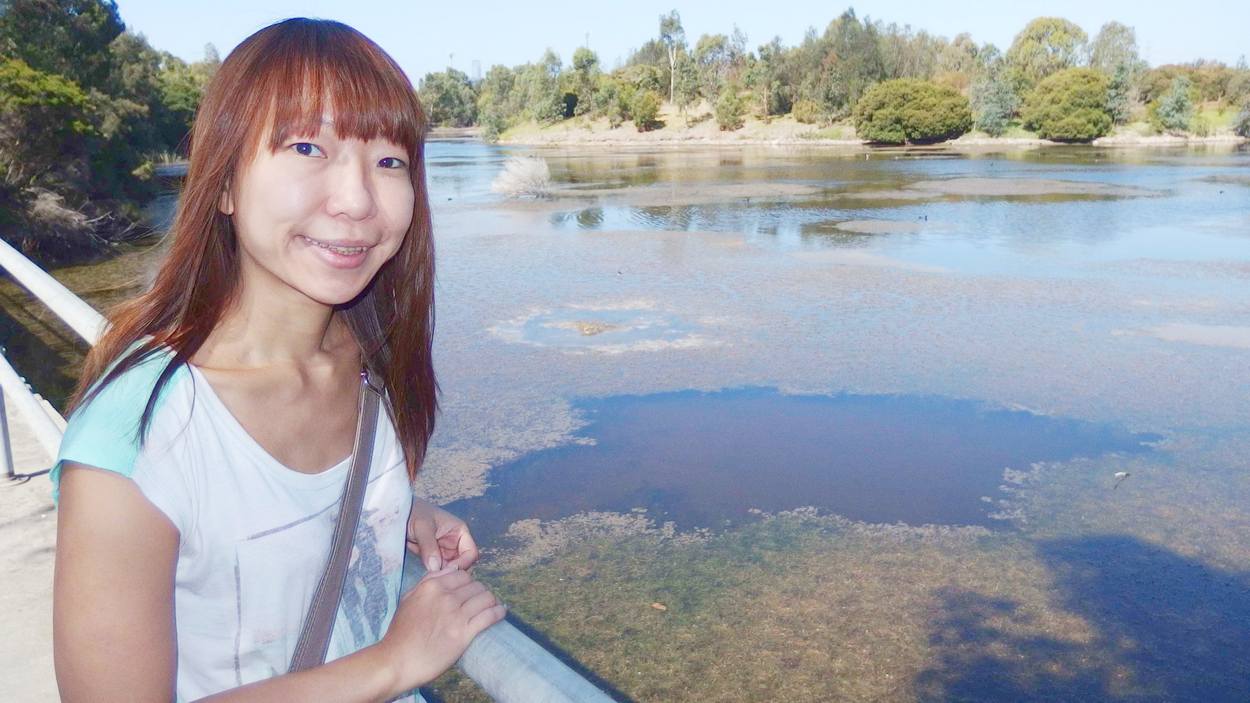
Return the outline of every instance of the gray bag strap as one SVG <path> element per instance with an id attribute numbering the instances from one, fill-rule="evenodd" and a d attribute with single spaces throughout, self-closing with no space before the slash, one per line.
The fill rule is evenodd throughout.
<path id="1" fill-rule="evenodd" d="M 340 510 L 333 534 L 329 560 L 312 598 L 290 666 L 290 673 L 322 665 L 326 655 L 342 592 L 369 475 L 379 410 L 380 393 L 371 384 L 367 371 L 362 371 L 358 422 L 350 470 L 340 503 Z"/>

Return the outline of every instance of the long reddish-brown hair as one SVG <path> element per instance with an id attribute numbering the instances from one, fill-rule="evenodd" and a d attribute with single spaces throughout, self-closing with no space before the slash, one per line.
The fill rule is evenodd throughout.
<path id="1" fill-rule="evenodd" d="M 321 127 L 324 107 L 332 111 L 335 131 L 340 138 L 387 139 L 407 149 L 415 198 L 412 221 L 400 248 L 356 299 L 338 308 L 360 347 L 365 365 L 387 390 L 388 409 L 404 452 L 410 477 L 415 477 L 434 427 L 438 392 L 432 361 L 434 257 L 423 153 L 427 121 L 412 85 L 398 65 L 377 45 L 357 31 L 339 22 L 293 18 L 269 26 L 248 37 L 227 57 L 205 91 L 191 134 L 190 165 L 170 235 L 171 243 L 150 290 L 110 312 L 110 327 L 88 356 L 71 407 L 79 406 L 121 375 L 166 347 L 173 355 L 151 392 L 137 432 L 144 438 L 160 392 L 176 370 L 197 352 L 238 294 L 239 258 L 231 218 L 218 211 L 220 195 L 260 146 L 262 135 L 271 127 L 268 148 L 277 152 L 290 137 L 313 136 Z"/>

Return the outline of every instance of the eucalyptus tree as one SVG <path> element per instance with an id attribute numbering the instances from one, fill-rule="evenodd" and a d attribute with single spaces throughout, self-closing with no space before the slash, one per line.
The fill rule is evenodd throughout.
<path id="1" fill-rule="evenodd" d="M 1125 66 L 1133 73 L 1137 73 L 1145 68 L 1145 63 L 1140 57 L 1134 28 L 1115 21 L 1111 21 L 1103 25 L 1089 46 L 1089 66 L 1101 71 L 1108 75 L 1113 75 L 1120 66 Z"/>
<path id="2" fill-rule="evenodd" d="M 568 88 L 577 98 L 575 114 L 584 114 L 591 111 L 594 105 L 594 97 L 601 73 L 598 55 L 587 47 L 580 47 L 574 51 L 572 63 L 572 70 L 568 75 Z"/>
<path id="3" fill-rule="evenodd" d="M 676 65 L 678 52 L 685 49 L 686 40 L 679 13 L 675 8 L 666 15 L 661 15 L 659 30 L 660 40 L 666 49 L 669 62 L 669 101 L 672 102 L 674 98 Z"/>

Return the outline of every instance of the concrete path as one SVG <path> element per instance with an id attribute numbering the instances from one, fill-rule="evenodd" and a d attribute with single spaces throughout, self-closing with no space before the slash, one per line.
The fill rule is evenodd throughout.
<path id="1" fill-rule="evenodd" d="M 56 532 L 55 508 L 51 498 L 51 483 L 44 473 L 24 481 L 11 481 L 0 475 L 0 692 L 0 697 L 13 703 L 54 701 L 58 699 L 52 660 L 51 613 L 52 579 Z M 39 472 L 48 468 L 53 460 L 39 444 L 19 413 L 10 407 L 7 413 L 15 470 L 19 475 Z"/>

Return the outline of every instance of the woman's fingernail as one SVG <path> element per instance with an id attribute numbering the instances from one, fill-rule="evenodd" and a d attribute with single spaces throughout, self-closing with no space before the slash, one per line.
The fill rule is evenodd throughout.
<path id="1" fill-rule="evenodd" d="M 432 572 L 440 570 L 441 566 L 437 557 L 432 556 L 427 559 L 426 567 L 427 565 L 427 570 Z"/>

